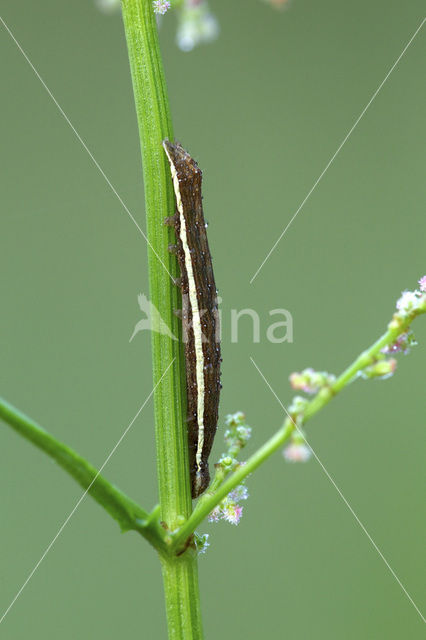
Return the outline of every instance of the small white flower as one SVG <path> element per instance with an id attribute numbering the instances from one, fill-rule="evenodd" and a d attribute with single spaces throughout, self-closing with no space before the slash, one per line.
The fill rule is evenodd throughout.
<path id="1" fill-rule="evenodd" d="M 163 15 L 170 9 L 171 5 L 169 1 L 165 0 L 154 0 L 152 4 L 153 4 L 154 13 L 161 15 Z"/>
<path id="2" fill-rule="evenodd" d="M 210 11 L 206 0 L 201 0 L 195 4 L 186 3 L 181 10 L 180 15 L 180 20 L 176 37 L 177 43 L 180 49 L 184 51 L 190 51 L 197 45 L 210 42 L 217 38 L 219 31 L 219 25 L 217 19 Z"/>
<path id="3" fill-rule="evenodd" d="M 421 300 L 421 295 L 419 291 L 415 290 L 416 291 L 404 291 L 401 296 L 398 300 L 396 304 L 397 310 L 403 314 L 407 314 L 414 310 L 418 307 Z"/>
<path id="4" fill-rule="evenodd" d="M 238 485 L 235 489 L 228 494 L 228 499 L 235 502 L 239 502 L 239 501 L 248 499 L 249 496 L 248 491 L 246 486 L 242 485 Z"/>
<path id="5" fill-rule="evenodd" d="M 292 463 L 301 462 L 306 462 L 311 458 L 312 452 L 310 448 L 306 444 L 300 443 L 290 443 L 284 450 L 283 453 L 285 459 L 289 462 L 294 462 Z"/>

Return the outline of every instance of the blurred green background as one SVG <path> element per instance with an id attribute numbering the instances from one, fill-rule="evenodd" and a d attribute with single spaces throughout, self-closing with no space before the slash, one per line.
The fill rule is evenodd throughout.
<path id="1" fill-rule="evenodd" d="M 426 270 L 423 174 L 424 32 L 419 34 L 252 285 L 249 280 L 420 23 L 424 7 L 420 0 L 335 1 L 295 0 L 285 12 L 278 12 L 258 0 L 210 3 L 222 26 L 219 40 L 185 55 L 174 44 L 176 17 L 168 14 L 162 22 L 161 37 L 176 136 L 195 156 L 204 171 L 204 203 L 223 316 L 222 432 L 224 414 L 243 409 L 254 430 L 251 452 L 283 422 L 283 411 L 248 359 L 252 356 L 284 404 L 291 400 L 288 373 L 309 366 L 338 373 L 383 331 L 402 289 L 413 287 Z M 152 388 L 149 335 L 141 332 L 129 345 L 129 338 L 140 316 L 136 294 L 148 291 L 145 243 L 5 30 L 1 31 L 3 188 L 0 238 L 1 308 L 1 394 L 96 464 L 101 464 Z M 422 620 L 317 462 L 288 466 L 278 453 L 249 480 L 250 496 L 240 526 L 204 524 L 213 544 L 199 562 L 206 638 L 391 639 L 423 637 Z M 385 382 L 356 382 L 308 425 L 308 438 L 319 457 L 417 605 L 422 608 L 424 577 L 421 572 L 425 520 L 422 463 L 424 456 L 426 323 L 423 317 L 414 325 L 419 344 L 409 357 L 400 357 L 397 375 Z M 167 637 L 159 563 L 149 546 L 133 533 L 121 535 L 116 524 L 89 498 L 83 502 L 1 625 L 4 639 Z M 145 226 L 138 137 L 121 16 L 105 16 L 89 1 L 35 3 L 4 1 L 3 17 L 137 220 Z M 5 610 L 82 493 L 55 464 L 2 424 L 1 431 L 1 610 Z M 105 469 L 105 475 L 148 508 L 157 502 L 152 404 L 145 409 Z M 269 309 L 288 308 L 294 319 L 294 343 L 274 345 L 265 340 Z M 230 309 L 256 309 L 261 319 L 261 343 L 253 344 L 249 319 L 241 320 L 238 344 L 230 341 Z M 219 430 L 212 460 L 219 456 L 224 446 Z"/>

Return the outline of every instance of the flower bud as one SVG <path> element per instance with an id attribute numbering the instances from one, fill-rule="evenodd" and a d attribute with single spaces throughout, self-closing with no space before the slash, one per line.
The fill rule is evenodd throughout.
<path id="1" fill-rule="evenodd" d="M 380 360 L 362 370 L 360 374 L 364 379 L 375 378 L 385 379 L 391 376 L 396 371 L 397 361 L 393 358 L 387 359 Z"/>

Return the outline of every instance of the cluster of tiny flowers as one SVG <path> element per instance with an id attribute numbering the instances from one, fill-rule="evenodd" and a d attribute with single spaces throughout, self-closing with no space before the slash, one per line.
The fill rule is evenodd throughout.
<path id="1" fill-rule="evenodd" d="M 310 458 L 312 454 L 311 448 L 307 444 L 303 433 L 299 428 L 294 434 L 290 443 L 283 451 L 283 455 L 286 461 L 294 463 L 301 462 L 307 462 Z"/>
<path id="2" fill-rule="evenodd" d="M 403 353 L 404 355 L 408 354 L 411 348 L 412 347 L 417 345 L 413 332 L 411 330 L 401 334 L 392 344 L 386 346 L 381 350 L 383 354 L 388 354 Z"/>
<path id="3" fill-rule="evenodd" d="M 230 414 L 226 415 L 225 419 L 225 423 L 228 428 L 234 427 L 245 424 L 245 414 L 240 411 L 233 414 Z"/>
<path id="4" fill-rule="evenodd" d="M 236 459 L 241 450 L 247 443 L 251 435 L 252 430 L 246 423 L 246 418 L 244 412 L 235 412 L 237 413 L 227 415 L 225 419 L 226 429 L 224 437 L 227 448 L 227 452 L 222 455 L 216 465 L 216 481 L 221 478 L 223 480 L 229 473 L 233 472 L 246 463 Z M 245 484 L 240 484 L 227 495 L 213 510 L 208 517 L 208 522 L 217 522 L 221 520 L 237 525 L 241 519 L 243 508 L 239 503 L 248 498 L 248 492 Z"/>
<path id="5" fill-rule="evenodd" d="M 213 14 L 211 13 L 206 0 L 185 0 L 179 12 L 179 22 L 176 39 L 179 48 L 184 51 L 190 51 L 196 46 L 200 44 L 210 42 L 217 38 L 219 31 L 219 26 L 217 21 Z"/>
<path id="6" fill-rule="evenodd" d="M 292 401 L 292 402 L 288 408 L 289 413 L 295 422 L 298 422 L 300 417 L 302 416 L 309 402 L 308 399 L 301 396 L 295 396 Z"/>
<path id="7" fill-rule="evenodd" d="M 227 498 L 234 502 L 238 502 L 242 500 L 247 500 L 249 496 L 247 487 L 245 485 L 241 484 L 242 485 L 239 485 L 233 490 L 229 493 Z"/>
<path id="8" fill-rule="evenodd" d="M 381 349 L 381 353 L 374 362 L 360 371 L 358 375 L 363 378 L 372 378 L 385 379 L 393 375 L 396 369 L 397 361 L 393 358 L 388 358 L 388 356 L 400 353 L 407 354 L 417 343 L 410 328 L 399 335 L 392 344 L 387 345 Z M 426 312 L 426 276 L 423 276 L 418 282 L 420 288 L 413 291 L 404 291 L 401 295 L 396 304 L 397 311 L 389 327 L 398 327 L 399 319 L 410 320 L 417 312 Z"/>
<path id="9" fill-rule="evenodd" d="M 289 378 L 292 388 L 310 394 L 315 394 L 322 388 L 331 384 L 335 381 L 335 376 L 326 372 L 316 372 L 311 368 L 307 368 L 300 372 L 293 372 Z"/>
<path id="10" fill-rule="evenodd" d="M 225 419 L 225 423 L 227 428 L 224 435 L 225 442 L 229 450 L 235 448 L 241 449 L 246 445 L 251 436 L 252 431 L 250 427 L 245 424 L 245 414 L 241 412 L 238 412 L 234 414 L 228 414 Z"/>
<path id="11" fill-rule="evenodd" d="M 403 291 L 396 304 L 397 312 L 403 317 L 410 314 L 414 311 L 423 310 L 426 308 L 426 276 L 423 276 L 419 281 L 420 290 L 408 291 Z"/>
<path id="12" fill-rule="evenodd" d="M 170 9 L 171 5 L 171 3 L 167 0 L 154 0 L 152 4 L 153 5 L 154 13 L 161 15 L 163 15 Z"/>
<path id="13" fill-rule="evenodd" d="M 230 492 L 227 497 L 218 504 L 208 516 L 208 521 L 212 523 L 224 520 L 232 524 L 237 525 L 241 519 L 243 508 L 239 503 L 239 502 L 248 498 L 248 493 L 247 489 L 244 485 L 240 485 Z"/>
<path id="14" fill-rule="evenodd" d="M 302 423 L 303 416 L 309 401 L 307 398 L 300 396 L 295 396 L 288 408 L 288 412 L 293 422 L 296 426 L 296 430 L 294 431 L 289 444 L 283 449 L 283 455 L 286 461 L 291 462 L 307 462 L 311 456 L 311 449 L 307 444 L 303 433 L 298 425 Z"/>

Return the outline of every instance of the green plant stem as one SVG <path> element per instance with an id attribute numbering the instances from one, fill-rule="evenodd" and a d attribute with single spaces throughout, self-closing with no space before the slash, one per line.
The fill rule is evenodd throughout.
<path id="1" fill-rule="evenodd" d="M 408 330 L 412 322 L 417 315 L 425 312 L 419 311 L 402 318 L 395 314 L 386 331 L 381 337 L 366 350 L 361 353 L 328 388 L 321 390 L 312 400 L 305 409 L 303 417 L 303 425 L 308 420 L 327 404 L 332 398 L 354 380 L 358 373 L 368 366 L 373 363 L 383 348 L 394 343 L 400 335 Z"/>
<path id="2" fill-rule="evenodd" d="M 198 525 L 203 521 L 219 502 L 225 498 L 227 494 L 242 482 L 248 475 L 254 471 L 278 449 L 283 446 L 290 437 L 295 428 L 294 424 L 291 420 L 287 419 L 281 428 L 241 466 L 233 473 L 227 477 L 217 490 L 213 493 L 207 491 L 199 500 L 195 509 L 190 517 L 179 529 L 173 536 L 173 540 L 171 548 L 178 551 L 188 538 L 195 530 Z"/>
<path id="3" fill-rule="evenodd" d="M 197 567 L 197 556 L 192 549 L 188 549 L 182 556 L 161 557 L 165 597 L 167 608 L 168 632 L 170 640 L 203 640 L 201 612 L 199 602 L 199 594 L 198 575 L 197 571 L 189 570 L 191 566 Z M 192 558 L 193 566 L 189 563 L 188 558 Z"/>
<path id="4" fill-rule="evenodd" d="M 72 449 L 52 436 L 33 420 L 5 401 L 0 398 L 0 417 L 18 433 L 43 451 L 53 459 L 77 481 L 79 485 L 105 509 L 119 524 L 123 531 L 136 530 L 160 551 L 165 549 L 165 533 L 143 508 L 105 479 L 96 468 Z"/>
<path id="5" fill-rule="evenodd" d="M 292 417 L 287 413 L 283 426 L 257 451 L 241 466 L 233 473 L 227 477 L 218 488 L 214 479 L 211 488 L 199 500 L 195 509 L 189 518 L 172 536 L 171 550 L 178 551 L 199 525 L 224 498 L 276 451 L 286 443 L 297 426 Z M 298 426 L 302 426 L 325 406 L 328 402 L 353 381 L 360 371 L 374 363 L 381 351 L 385 346 L 393 344 L 400 335 L 409 329 L 411 323 L 415 317 L 425 311 L 417 311 L 403 319 L 395 314 L 386 331 L 381 337 L 366 350 L 360 354 L 330 386 L 323 389 L 307 404 Z"/>
<path id="6" fill-rule="evenodd" d="M 163 320 L 179 340 L 175 341 L 155 330 L 151 331 L 154 385 L 156 385 L 166 368 L 173 363 L 169 371 L 155 391 L 154 398 L 160 509 L 162 519 L 170 530 L 175 530 L 182 520 L 189 517 L 192 507 L 189 480 L 188 452 L 186 426 L 185 385 L 184 364 L 180 324 L 173 312 L 180 306 L 177 289 L 170 276 L 178 277 L 176 258 L 170 255 L 167 245 L 174 240 L 172 231 L 163 224 L 164 218 L 174 213 L 174 198 L 170 174 L 162 144 L 164 138 L 172 139 L 172 128 L 166 87 L 159 46 L 156 23 L 151 0 L 122 0 L 123 19 L 128 49 L 141 147 L 144 182 L 147 226 L 150 298 Z M 162 557 L 163 576 L 169 632 L 169 637 L 177 640 L 202 637 L 200 606 L 198 588 L 197 561 L 195 554 L 189 550 L 179 557 L 169 556 Z"/>

